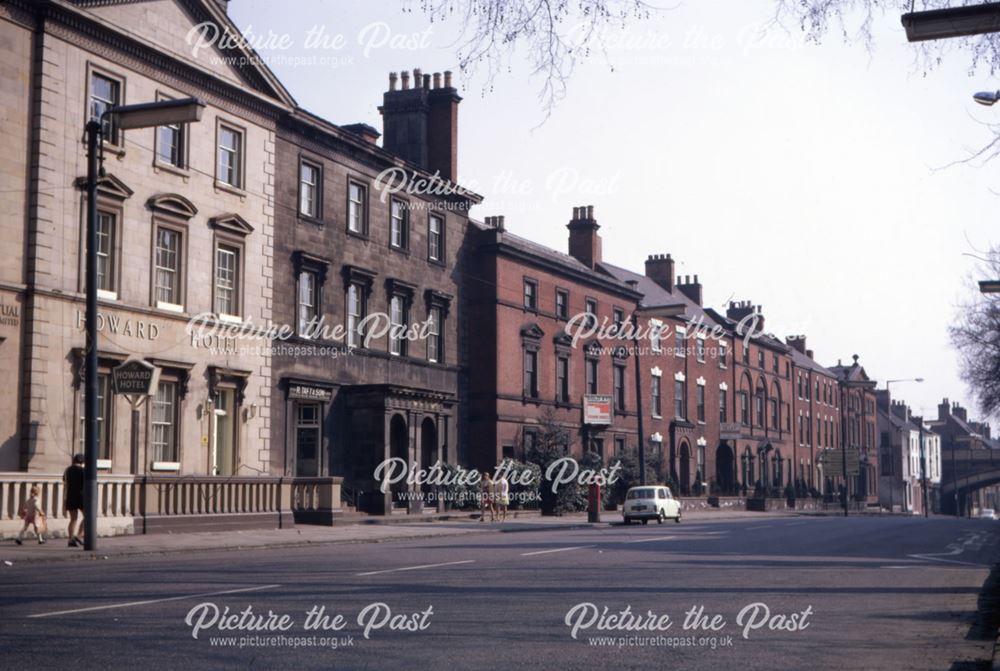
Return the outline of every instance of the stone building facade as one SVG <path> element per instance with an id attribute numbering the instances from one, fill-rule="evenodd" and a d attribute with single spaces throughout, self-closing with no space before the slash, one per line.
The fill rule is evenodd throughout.
<path id="1" fill-rule="evenodd" d="M 124 130 L 105 125 L 104 168 L 98 199 L 99 313 L 99 470 L 104 474 L 256 476 L 270 471 L 270 359 L 267 351 L 208 333 L 218 324 L 251 329 L 270 322 L 275 134 L 278 118 L 295 103 L 274 77 L 243 49 L 191 49 L 189 30 L 203 21 L 235 34 L 222 3 L 188 0 L 123 3 L 54 1 L 6 3 L 0 8 L 0 27 L 5 47 L 5 101 L 4 146 L 25 149 L 7 153 L 1 174 L 5 185 L 25 189 L 19 198 L 6 197 L 5 249 L 16 239 L 18 250 L 0 272 L 0 304 L 13 321 L 4 320 L 2 354 L 19 391 L 17 400 L 4 390 L 0 469 L 57 474 L 82 447 L 82 393 L 84 337 L 84 243 L 86 199 L 80 185 L 88 164 L 82 132 L 87 121 L 109 106 L 194 96 L 207 102 L 201 122 L 176 127 Z M 110 370 L 129 358 L 139 358 L 162 368 L 157 393 L 140 409 L 138 444 L 133 453 L 129 404 L 110 390 Z M 188 324 L 199 315 L 205 331 L 191 331 Z M 223 57 L 245 63 L 231 66 Z"/>
<path id="2" fill-rule="evenodd" d="M 457 186 L 457 95 L 449 73 L 424 76 L 415 69 L 412 88 L 409 73 L 393 74 L 381 108 L 385 129 L 383 149 L 374 144 L 380 133 L 366 124 L 338 127 L 301 110 L 285 117 L 279 125 L 276 156 L 276 230 L 274 240 L 274 320 L 292 327 L 294 335 L 275 346 L 271 469 L 289 476 L 343 476 L 346 499 L 369 512 L 385 512 L 393 503 L 391 496 L 378 491 L 374 470 L 384 460 L 397 457 L 426 469 L 436 462 L 459 463 L 459 375 L 462 353 L 459 326 L 464 317 L 460 298 L 469 207 L 480 199 Z M 410 337 L 393 337 L 396 328 L 411 330 Z M 417 181 L 438 185 L 439 189 L 417 189 Z"/>

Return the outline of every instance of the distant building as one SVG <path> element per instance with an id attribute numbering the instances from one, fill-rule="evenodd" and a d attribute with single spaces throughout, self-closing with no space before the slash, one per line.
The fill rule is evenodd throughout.
<path id="1" fill-rule="evenodd" d="M 923 514 L 925 500 L 932 511 L 938 512 L 939 487 L 941 480 L 941 461 L 940 438 L 924 421 L 922 417 L 914 417 L 905 403 L 891 400 L 887 391 L 880 389 L 877 393 L 878 409 L 879 453 L 879 504 L 887 510 Z M 925 483 L 927 488 L 926 499 L 924 493 Z"/>
<path id="2" fill-rule="evenodd" d="M 601 338 L 593 331 L 629 321 L 641 295 L 635 289 L 602 270 L 601 243 L 593 207 L 576 207 L 569 225 L 569 254 L 558 252 L 506 231 L 504 217 L 489 217 L 474 239 L 475 263 L 469 263 L 466 287 L 468 298 L 468 353 L 469 453 L 473 466 L 490 470 L 505 457 L 523 460 L 544 431 L 558 427 L 568 436 L 567 453 L 580 456 L 586 451 L 596 452 L 605 462 L 626 447 L 638 445 L 634 366 L 629 342 L 616 337 Z M 575 342 L 565 326 L 576 323 L 583 337 Z"/>
<path id="3" fill-rule="evenodd" d="M 951 403 L 946 397 L 938 406 L 937 419 L 929 422 L 929 426 L 940 436 L 940 446 L 944 470 L 952 471 L 950 459 L 958 452 L 965 450 L 1000 450 L 1000 444 L 992 438 L 990 424 L 969 420 L 967 410 L 957 402 Z M 982 507 L 998 507 L 1000 503 L 1000 488 L 995 485 L 971 492 L 971 496 L 960 494 L 941 497 L 941 510 L 949 515 L 958 512 L 969 515 L 975 509 Z"/>
<path id="4" fill-rule="evenodd" d="M 878 457 L 876 438 L 877 422 L 875 389 L 876 381 L 870 378 L 862 366 L 858 363 L 859 357 L 855 354 L 851 365 L 838 364 L 829 368 L 837 376 L 841 400 L 844 447 L 857 452 L 860 464 L 857 477 L 848 477 L 848 494 L 851 499 L 860 503 L 878 505 L 878 479 L 876 466 Z M 838 476 L 830 473 L 825 476 L 831 480 Z"/>

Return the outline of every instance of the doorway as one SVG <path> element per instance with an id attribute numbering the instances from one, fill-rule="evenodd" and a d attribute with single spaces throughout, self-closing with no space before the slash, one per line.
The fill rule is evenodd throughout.
<path id="1" fill-rule="evenodd" d="M 321 406 L 317 403 L 298 403 L 296 407 L 295 446 L 295 474 L 299 477 L 317 477 L 319 473 L 319 450 L 321 434 Z"/>
<path id="2" fill-rule="evenodd" d="M 235 466 L 235 420 L 234 391 L 229 389 L 220 389 L 215 392 L 212 420 L 212 448 L 210 458 L 210 474 L 215 475 L 229 476 L 234 474 Z"/>

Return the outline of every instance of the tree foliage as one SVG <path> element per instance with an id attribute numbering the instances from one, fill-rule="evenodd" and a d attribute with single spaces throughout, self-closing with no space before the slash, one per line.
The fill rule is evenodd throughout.
<path id="1" fill-rule="evenodd" d="M 981 295 L 976 291 L 975 298 L 960 307 L 958 318 L 950 330 L 952 342 L 959 353 L 962 378 L 971 388 L 981 412 L 987 416 L 1000 417 L 1000 294 Z M 979 278 L 994 280 L 1000 278 L 1000 247 L 994 247 L 988 254 L 976 274 Z"/>
<path id="2" fill-rule="evenodd" d="M 558 423 L 551 408 L 547 408 L 542 414 L 539 423 L 539 427 L 534 444 L 525 451 L 525 461 L 530 464 L 536 464 L 540 471 L 539 489 L 542 514 L 555 515 L 586 509 L 586 493 L 574 482 L 553 488 L 553 482 L 545 477 L 550 464 L 567 456 L 570 437 L 567 431 Z"/>

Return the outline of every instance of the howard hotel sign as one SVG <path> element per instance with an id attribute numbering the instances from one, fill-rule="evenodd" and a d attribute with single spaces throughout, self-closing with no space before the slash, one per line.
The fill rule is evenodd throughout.
<path id="1" fill-rule="evenodd" d="M 158 339 L 160 334 L 160 326 L 155 322 L 132 317 L 113 314 L 107 315 L 98 311 L 97 320 L 97 331 L 145 340 L 154 341 Z M 82 310 L 77 310 L 76 327 L 80 330 L 84 330 L 86 322 L 85 315 Z"/>

